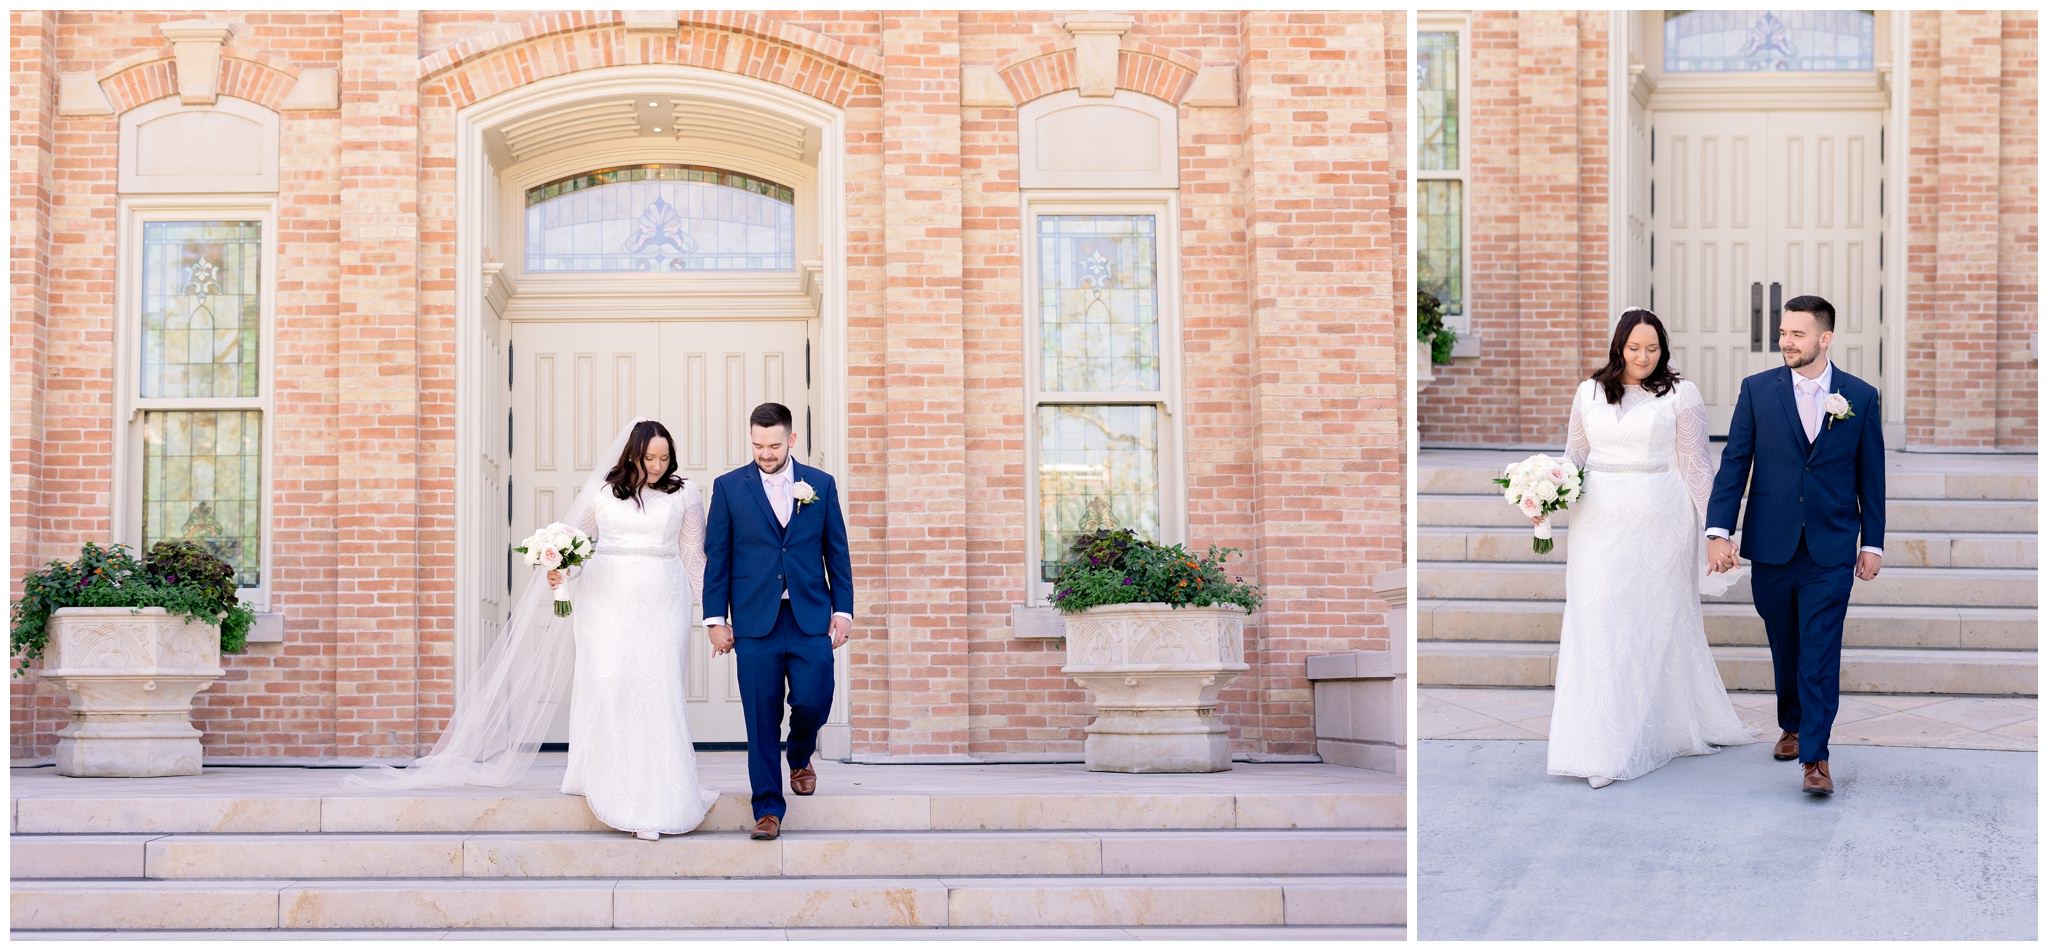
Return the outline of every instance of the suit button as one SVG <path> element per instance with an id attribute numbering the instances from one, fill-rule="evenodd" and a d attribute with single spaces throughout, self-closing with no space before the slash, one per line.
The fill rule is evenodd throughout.
<path id="1" fill-rule="evenodd" d="M 1800 503 L 1803 503 L 1804 499 L 1803 500 L 1803 495 L 1796 500 Z"/>

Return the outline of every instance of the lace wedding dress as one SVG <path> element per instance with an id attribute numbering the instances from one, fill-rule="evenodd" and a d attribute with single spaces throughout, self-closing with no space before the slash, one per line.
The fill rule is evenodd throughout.
<path id="1" fill-rule="evenodd" d="M 1549 774 L 1622 780 L 1640 777 L 1678 756 L 1713 753 L 1718 746 L 1752 742 L 1755 738 L 1733 710 L 1704 635 L 1700 597 L 1704 568 L 1704 516 L 1715 470 L 1707 452 L 1707 417 L 1701 394 L 1688 380 L 1661 397 L 1629 385 L 1619 406 L 1608 403 L 1600 387 L 1589 379 L 1580 384 L 1570 415 L 1567 458 L 1587 469 L 1584 498 L 1571 509 L 1564 611 L 1548 748 Z M 1721 574 L 1708 583 L 1723 588 L 1733 579 Z"/>
<path id="2" fill-rule="evenodd" d="M 595 540 L 595 553 L 573 582 L 574 667 L 568 761 L 560 791 L 583 796 L 593 814 L 609 827 L 636 832 L 681 833 L 697 828 L 718 796 L 699 786 L 694 751 L 685 715 L 685 650 L 704 570 L 704 508 L 694 482 L 675 493 L 644 490 L 638 502 L 618 499 L 602 486 L 579 527 Z"/>

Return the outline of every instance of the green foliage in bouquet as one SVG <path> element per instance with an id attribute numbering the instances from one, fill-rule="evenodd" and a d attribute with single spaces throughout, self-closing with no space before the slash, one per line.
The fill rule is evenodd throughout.
<path id="1" fill-rule="evenodd" d="M 1430 346 L 1432 363 L 1438 365 L 1449 364 L 1459 335 L 1444 323 L 1442 303 L 1434 294 L 1418 289 L 1416 309 L 1417 323 L 1417 340 Z"/>
<path id="2" fill-rule="evenodd" d="M 1106 529 L 1079 536 L 1057 566 L 1053 606 L 1066 615 L 1095 606 L 1134 603 L 1163 603 L 1176 608 L 1236 604 L 1249 611 L 1257 611 L 1262 599 L 1259 586 L 1225 574 L 1222 563 L 1237 549 L 1210 547 L 1204 555 L 1190 554 L 1182 545 L 1163 546 L 1143 539 L 1126 529 Z"/>
<path id="3" fill-rule="evenodd" d="M 243 650 L 255 615 L 237 599 L 234 569 L 198 543 L 186 541 L 164 541 L 151 547 L 146 561 L 138 562 L 125 544 L 106 547 L 87 542 L 74 562 L 54 561 L 24 577 L 23 596 L 11 604 L 12 642 L 16 677 L 24 674 L 32 662 L 40 660 L 46 647 L 49 621 L 58 609 L 70 607 L 162 607 L 171 615 L 219 626 L 222 651 L 236 654 Z"/>

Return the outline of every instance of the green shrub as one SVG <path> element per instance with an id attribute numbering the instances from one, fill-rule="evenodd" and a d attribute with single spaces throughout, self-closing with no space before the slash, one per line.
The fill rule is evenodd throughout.
<path id="1" fill-rule="evenodd" d="M 1060 612 L 1072 614 L 1094 606 L 1133 603 L 1163 603 L 1176 608 L 1234 604 L 1255 612 L 1262 601 L 1259 586 L 1225 574 L 1223 563 L 1236 549 L 1210 547 L 1204 555 L 1191 554 L 1181 545 L 1164 546 L 1143 539 L 1126 529 L 1105 529 L 1078 537 L 1057 567 L 1053 604 Z"/>
<path id="2" fill-rule="evenodd" d="M 1441 300 L 1427 291 L 1418 290 L 1416 311 L 1417 317 L 1417 340 L 1430 346 L 1432 363 L 1436 365 L 1451 363 L 1453 349 L 1458 339 L 1458 334 L 1444 323 Z"/>

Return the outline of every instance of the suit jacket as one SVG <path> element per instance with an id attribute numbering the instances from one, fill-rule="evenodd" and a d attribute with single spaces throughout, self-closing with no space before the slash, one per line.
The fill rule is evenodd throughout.
<path id="1" fill-rule="evenodd" d="M 1810 556 L 1822 566 L 1853 566 L 1861 545 L 1882 548 L 1885 524 L 1885 465 L 1879 394 L 1875 388 L 1835 366 L 1831 389 L 1848 399 L 1853 416 L 1835 421 L 1823 413 L 1820 434 L 1809 444 L 1798 412 L 1791 368 L 1780 367 L 1750 376 L 1743 381 L 1708 508 L 1707 525 L 1715 527 L 1733 526 L 1747 485 L 1749 500 L 1742 517 L 1741 554 L 1753 562 L 1774 566 L 1791 561 L 1803 533 Z"/>
<path id="2" fill-rule="evenodd" d="M 785 586 L 798 625 L 806 634 L 827 635 L 833 611 L 853 613 L 854 593 L 847 536 L 835 482 L 829 473 L 789 460 L 793 479 L 811 485 L 817 499 L 793 508 L 787 528 L 778 523 L 756 466 L 751 462 L 716 478 L 706 525 L 703 611 L 705 617 L 726 617 L 736 636 L 766 636 L 774 626 Z"/>

